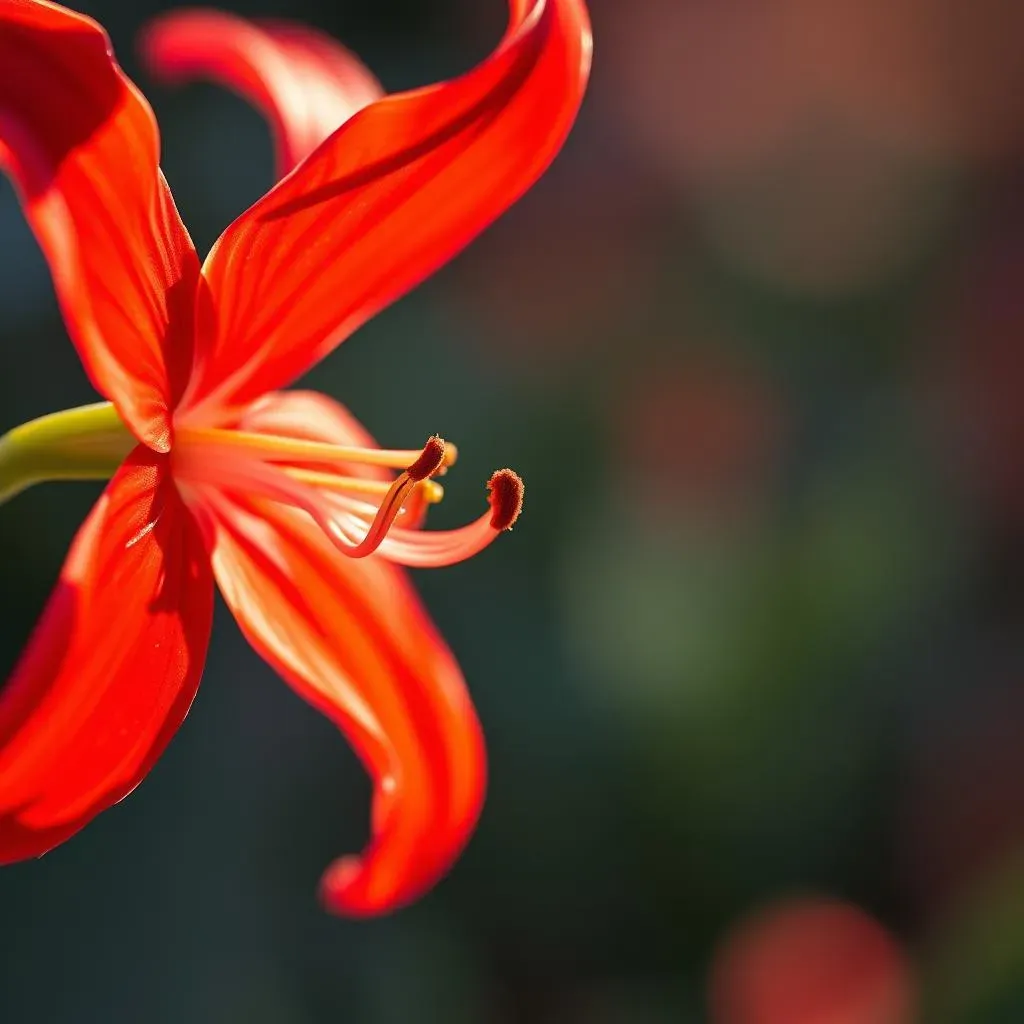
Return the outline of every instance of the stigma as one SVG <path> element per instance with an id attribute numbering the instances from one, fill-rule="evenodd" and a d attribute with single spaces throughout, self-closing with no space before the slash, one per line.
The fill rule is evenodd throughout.
<path id="1" fill-rule="evenodd" d="M 203 427 L 178 429 L 172 454 L 172 471 L 187 502 L 191 493 L 218 491 L 289 505 L 309 515 L 343 556 L 361 558 L 375 553 L 399 564 L 417 567 L 441 567 L 472 557 L 514 524 L 522 509 L 524 488 L 521 478 L 510 469 L 499 470 L 488 480 L 488 509 L 476 520 L 454 530 L 430 531 L 423 529 L 428 507 L 443 501 L 444 487 L 434 478 L 445 475 L 457 461 L 457 447 L 434 434 L 421 449 L 384 449 L 368 446 L 344 446 L 317 440 L 245 430 Z"/>

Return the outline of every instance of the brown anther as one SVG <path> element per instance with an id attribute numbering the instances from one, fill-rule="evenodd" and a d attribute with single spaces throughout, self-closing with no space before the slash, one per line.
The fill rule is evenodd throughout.
<path id="1" fill-rule="evenodd" d="M 413 464 L 408 467 L 406 472 L 411 479 L 417 481 L 425 480 L 435 474 L 441 467 L 445 459 L 446 443 L 439 436 L 435 435 L 429 438 L 420 455 Z"/>
<path id="2" fill-rule="evenodd" d="M 500 532 L 511 529 L 521 512 L 524 498 L 525 486 L 521 478 L 513 470 L 506 468 L 495 472 L 488 482 L 489 500 L 492 512 L 490 524 L 493 529 Z"/>

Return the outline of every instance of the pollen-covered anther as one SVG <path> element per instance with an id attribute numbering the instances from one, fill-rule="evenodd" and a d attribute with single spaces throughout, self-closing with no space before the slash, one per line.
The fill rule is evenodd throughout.
<path id="1" fill-rule="evenodd" d="M 424 568 L 455 564 L 479 553 L 504 532 L 512 527 L 521 511 L 525 487 L 521 479 L 512 469 L 502 469 L 493 474 L 488 483 L 488 508 L 481 516 L 464 526 L 451 530 L 434 531 L 405 527 L 398 522 L 385 536 L 375 533 L 376 524 L 382 520 L 382 512 L 378 509 L 376 520 L 370 531 L 378 541 L 381 553 L 387 558 L 404 565 Z M 398 478 L 397 485 L 404 479 L 415 495 L 434 481 L 413 482 L 407 471 Z M 411 494 L 394 495 L 390 493 L 382 506 L 394 510 L 393 500 L 408 500 Z M 411 505 L 410 520 L 418 526 L 421 520 L 422 508 Z M 388 517 L 389 526 L 396 521 Z M 357 516 L 362 514 L 353 509 Z"/>
<path id="2" fill-rule="evenodd" d="M 489 499 L 491 514 L 490 524 L 493 529 L 499 532 L 510 530 L 518 518 L 522 510 L 525 490 L 525 486 L 520 476 L 511 469 L 506 468 L 497 471 L 492 475 L 488 483 Z"/>
<path id="3" fill-rule="evenodd" d="M 445 464 L 446 442 L 436 434 L 429 438 L 420 455 L 405 471 L 412 480 L 417 481 L 425 480 L 437 473 Z"/>

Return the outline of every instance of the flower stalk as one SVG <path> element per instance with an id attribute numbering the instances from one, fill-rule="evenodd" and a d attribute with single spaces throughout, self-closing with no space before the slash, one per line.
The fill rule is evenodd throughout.
<path id="1" fill-rule="evenodd" d="M 137 442 L 120 419 L 111 403 L 103 402 L 65 410 L 43 416 L 13 428 L 0 438 L 0 505 L 35 484 L 49 481 L 92 480 L 110 479 Z"/>

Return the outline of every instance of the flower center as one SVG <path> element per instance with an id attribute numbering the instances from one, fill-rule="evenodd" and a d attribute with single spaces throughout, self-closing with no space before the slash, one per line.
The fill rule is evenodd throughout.
<path id="1" fill-rule="evenodd" d="M 203 503 L 221 506 L 225 501 L 257 507 L 262 500 L 283 503 L 307 513 L 342 554 L 358 558 L 377 551 L 390 560 L 409 566 L 434 567 L 452 564 L 475 555 L 516 522 L 522 507 L 524 489 L 521 479 L 510 469 L 497 470 L 488 481 L 488 510 L 474 521 L 453 530 L 422 531 L 427 506 L 440 502 L 445 491 L 433 477 L 444 475 L 457 459 L 456 447 L 432 436 L 421 450 L 388 450 L 370 446 L 344 446 L 277 433 L 178 425 L 168 464 L 184 499 L 199 513 Z M 47 480 L 108 479 L 138 443 L 108 402 L 51 414 L 14 428 L 0 438 L 0 504 L 35 483 Z"/>
<path id="2" fill-rule="evenodd" d="M 215 488 L 285 503 L 305 510 L 324 528 L 336 545 L 353 558 L 375 552 L 398 517 L 421 518 L 425 505 L 440 502 L 444 489 L 430 478 L 453 463 L 458 452 L 439 437 L 430 437 L 422 450 L 389 450 L 341 445 L 242 430 L 214 428 L 179 428 L 172 456 L 172 470 L 178 482 L 186 487 Z M 387 470 L 402 470 L 394 479 Z"/>
<path id="3" fill-rule="evenodd" d="M 265 500 L 287 504 L 308 513 L 342 554 L 359 558 L 378 550 L 387 558 L 411 566 L 441 566 L 460 561 L 479 552 L 515 522 L 522 505 L 523 483 L 515 473 L 506 469 L 493 474 L 488 484 L 489 510 L 482 517 L 458 529 L 437 532 L 421 530 L 427 506 L 441 501 L 443 490 L 433 477 L 444 474 L 456 461 L 458 450 L 435 435 L 419 450 L 390 450 L 367 446 L 346 446 L 273 433 L 178 425 L 172 457 L 172 470 L 187 501 L 193 496 L 198 503 L 222 501 L 225 492 L 244 502 Z"/>

